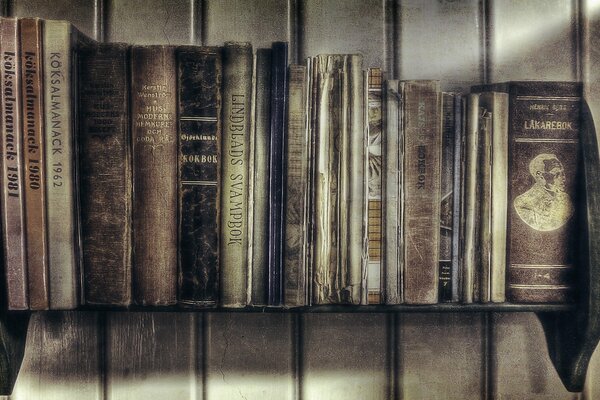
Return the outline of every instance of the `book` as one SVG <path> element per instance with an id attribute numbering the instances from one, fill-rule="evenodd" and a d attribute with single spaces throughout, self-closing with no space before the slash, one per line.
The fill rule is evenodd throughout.
<path id="1" fill-rule="evenodd" d="M 370 68 L 367 73 L 368 79 L 368 89 L 366 110 L 368 138 L 368 168 L 367 172 L 368 188 L 368 265 L 367 270 L 368 304 L 376 304 L 381 302 L 382 254 L 383 223 L 382 216 L 382 178 L 383 174 L 382 161 L 382 153 L 385 141 L 383 126 L 383 105 L 382 98 L 383 76 L 381 68 Z"/>
<path id="2" fill-rule="evenodd" d="M 382 183 L 383 205 L 383 237 L 384 293 L 385 304 L 402 304 L 403 272 L 403 259 L 402 252 L 403 248 L 402 221 L 403 210 L 402 197 L 403 160 L 402 113 L 402 84 L 397 80 L 386 80 L 384 84 L 383 94 L 385 139 L 382 151 L 382 164 L 383 176 Z"/>
<path id="3" fill-rule="evenodd" d="M 128 306 L 132 301 L 132 152 L 130 122 L 130 56 L 129 45 L 121 43 L 97 43 L 80 49 L 78 66 L 79 82 L 79 127 L 81 227 L 84 292 L 84 304 L 99 305 Z"/>
<path id="4" fill-rule="evenodd" d="M 221 305 L 225 307 L 244 307 L 248 302 L 249 295 L 247 254 L 248 248 L 248 218 L 247 211 L 249 160 L 249 152 L 252 88 L 252 46 L 248 43 L 226 42 L 223 52 L 223 118 L 224 124 L 222 144 L 222 171 L 220 257 L 221 255 L 220 295 Z"/>
<path id="5" fill-rule="evenodd" d="M 288 44 L 284 42 L 273 42 L 272 47 L 271 72 L 271 111 L 269 166 L 269 181 L 268 190 L 269 200 L 268 261 L 269 272 L 268 277 L 268 306 L 280 306 L 283 301 L 283 268 L 283 224 L 284 218 L 283 200 L 284 174 L 283 167 L 286 138 L 287 90 L 287 72 Z"/>
<path id="6" fill-rule="evenodd" d="M 252 158 L 252 202 L 253 206 L 249 210 L 249 214 L 252 214 L 252 249 L 250 257 L 251 273 L 251 287 L 250 304 L 255 305 L 268 305 L 269 262 L 268 257 L 269 243 L 268 239 L 269 221 L 269 197 L 265 195 L 269 189 L 269 164 L 271 125 L 271 67 L 272 51 L 269 47 L 262 49 L 257 49 L 255 59 L 253 114 L 254 118 L 252 142 L 253 153 Z"/>
<path id="7" fill-rule="evenodd" d="M 178 81 L 179 165 L 179 194 L 179 278 L 178 302 L 183 305 L 216 306 L 218 299 L 219 247 L 219 218 L 221 139 L 221 81 L 222 77 L 221 48 L 209 47 L 182 46 L 177 49 Z"/>
<path id="8" fill-rule="evenodd" d="M 18 20 L 14 18 L 0 18 L 0 51 L 2 55 L 2 62 L 0 66 L 1 82 L 0 80 L 2 143 L 2 178 L 1 205 L 4 266 L 6 281 L 6 294 L 8 310 L 25 310 L 29 308 L 29 296 L 27 276 L 26 233 L 24 206 L 25 201 L 23 140 L 21 104 L 21 78 L 20 37 Z"/>
<path id="9" fill-rule="evenodd" d="M 481 221 L 484 228 L 489 234 L 489 243 L 485 250 L 486 266 L 483 268 L 487 270 L 485 280 L 487 284 L 481 301 L 500 302 L 505 302 L 506 249 L 507 205 L 508 179 L 507 175 L 508 155 L 508 94 L 499 92 L 482 92 L 480 96 L 480 105 L 491 114 L 491 126 L 486 131 L 487 135 L 485 136 L 487 160 L 483 158 L 481 164 L 486 167 L 488 176 L 483 179 L 485 188 L 489 191 L 489 199 L 482 195 L 482 200 L 485 200 L 485 208 L 489 208 L 489 217 Z"/>
<path id="10" fill-rule="evenodd" d="M 135 304 L 144 305 L 166 305 L 175 304 L 177 299 L 177 136 L 176 115 L 177 109 L 175 48 L 171 46 L 160 46 L 132 46 L 131 51 L 131 104 L 133 159 L 133 242 L 134 252 L 133 275 L 133 292 Z"/>
<path id="11" fill-rule="evenodd" d="M 357 110 L 362 109 L 362 57 L 357 55 L 320 55 L 315 58 L 313 68 L 317 69 L 316 94 L 313 106 L 318 108 L 315 125 L 314 214 L 314 233 L 313 290 L 312 297 L 315 304 L 333 304 L 338 303 L 359 304 L 364 301 L 366 257 L 365 250 L 366 233 L 364 229 L 365 202 L 363 165 L 366 142 L 364 135 L 364 121 Z"/>
<path id="12" fill-rule="evenodd" d="M 307 247 L 309 224 L 308 206 L 309 194 L 309 158 L 308 101 L 308 70 L 306 66 L 298 65 L 289 65 L 289 72 L 287 123 L 287 135 L 284 171 L 286 171 L 284 201 L 285 216 L 284 221 L 284 251 L 283 255 L 284 291 L 284 305 L 288 307 L 303 306 L 307 304 L 307 272 L 308 268 Z"/>
<path id="13" fill-rule="evenodd" d="M 488 86 L 474 87 L 474 91 L 491 90 L 508 93 L 508 162 L 507 166 L 508 182 L 507 274 L 506 291 L 507 300 L 516 303 L 534 302 L 555 303 L 572 302 L 575 298 L 576 260 L 576 244 L 578 239 L 579 225 L 577 209 L 580 205 L 577 189 L 581 178 L 579 140 L 582 94 L 582 84 L 575 82 L 531 82 L 510 82 Z"/>
<path id="14" fill-rule="evenodd" d="M 487 108 L 483 107 L 481 95 L 480 94 L 479 139 L 479 172 L 480 190 L 479 200 L 480 204 L 478 217 L 479 221 L 479 238 L 477 250 L 479 253 L 479 268 L 476 272 L 476 279 L 474 283 L 475 297 L 479 302 L 486 303 L 491 301 L 490 293 L 491 273 L 491 204 L 492 188 L 491 173 L 492 151 L 491 146 L 492 134 L 492 121 L 493 115 Z"/>
<path id="15" fill-rule="evenodd" d="M 479 155 L 479 121 L 480 111 L 478 94 L 469 94 L 466 101 L 467 107 L 465 131 L 465 150 L 464 217 L 464 237 L 461 286 L 463 303 L 472 303 L 479 300 L 479 294 L 475 289 L 477 280 L 476 273 L 479 268 L 479 253 L 478 249 L 479 227 L 480 186 L 479 171 L 480 160 Z"/>
<path id="16" fill-rule="evenodd" d="M 433 304 L 438 302 L 439 252 L 440 175 L 441 153 L 441 122 L 439 81 L 405 81 L 404 86 L 404 191 L 404 229 L 404 301 L 409 304 Z"/>
<path id="17" fill-rule="evenodd" d="M 44 126 L 43 107 L 44 103 L 43 82 L 42 20 L 38 18 L 24 18 L 19 20 L 19 24 L 21 44 L 21 96 L 23 121 L 22 128 L 23 132 L 25 185 L 25 209 L 27 266 L 29 293 L 29 305 L 31 310 L 45 310 L 49 308 L 48 251 L 47 240 L 47 203 L 45 187 L 46 180 Z"/>
<path id="18" fill-rule="evenodd" d="M 452 93 L 444 92 L 442 95 L 442 131 L 440 185 L 441 194 L 440 215 L 439 269 L 439 302 L 449 302 L 453 301 L 453 292 L 456 292 L 454 288 L 458 282 L 453 280 L 453 271 L 452 258 L 453 248 L 454 206 L 454 173 L 456 122 L 455 106 L 456 96 Z"/>
<path id="19" fill-rule="evenodd" d="M 465 191 L 464 184 L 465 158 L 465 143 L 466 139 L 465 134 L 466 110 L 466 97 L 456 93 L 454 104 L 454 130 L 455 128 L 454 141 L 453 180 L 453 201 L 452 248 L 452 301 L 457 302 L 461 300 L 461 284 L 463 271 L 462 268 L 462 246 L 464 242 L 464 195 Z"/>
<path id="20" fill-rule="evenodd" d="M 51 309 L 75 309 L 81 300 L 81 281 L 79 203 L 77 187 L 79 173 L 77 143 L 78 138 L 77 89 L 77 60 L 79 47 L 92 41 L 81 33 L 68 22 L 64 21 L 46 20 L 43 25 L 44 71 L 43 85 L 45 102 L 44 106 L 46 151 L 45 166 L 47 172 L 46 187 L 48 231 L 48 249 L 49 295 Z"/>

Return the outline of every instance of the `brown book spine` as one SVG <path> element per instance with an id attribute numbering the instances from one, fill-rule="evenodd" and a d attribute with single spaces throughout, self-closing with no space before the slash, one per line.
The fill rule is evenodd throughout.
<path id="1" fill-rule="evenodd" d="M 168 305 L 176 303 L 177 269 L 177 174 L 176 75 L 175 48 L 170 46 L 133 46 L 131 52 L 131 93 L 133 152 L 133 212 L 134 246 L 133 287 L 135 303 L 142 305 Z"/>
<path id="2" fill-rule="evenodd" d="M 45 150 L 43 122 L 42 51 L 42 27 L 40 19 L 28 18 L 19 20 L 21 39 L 21 65 L 23 121 L 24 160 L 25 166 L 25 215 L 27 238 L 27 256 L 30 309 L 35 310 L 44 310 L 49 308 L 48 282 L 47 227 L 46 201 L 45 194 L 45 169 L 44 154 Z"/>
<path id="3" fill-rule="evenodd" d="M 581 225 L 577 217 L 580 204 L 578 200 L 580 173 L 579 139 L 581 104 L 581 84 L 565 82 L 514 82 L 509 84 L 509 154 L 508 177 L 509 186 L 508 205 L 508 250 L 507 299 L 512 302 L 549 302 L 556 303 L 573 301 L 575 296 L 575 251 Z"/>
<path id="4" fill-rule="evenodd" d="M 20 310 L 28 309 L 29 305 L 27 288 L 24 207 L 22 134 L 21 125 L 20 80 L 19 29 L 18 21 L 13 18 L 1 18 L 0 23 L 0 29 L 2 62 L 0 66 L 1 76 L 1 94 L 2 160 L 2 220 L 7 297 L 9 309 Z"/>
<path id="5" fill-rule="evenodd" d="M 404 201 L 404 231 L 405 235 L 404 248 L 405 265 L 404 284 L 404 299 L 407 304 L 432 304 L 438 302 L 438 275 L 440 196 L 441 132 L 440 100 L 439 83 L 435 81 L 407 81 L 405 85 L 405 116 Z"/>
<path id="6" fill-rule="evenodd" d="M 80 191 L 81 211 L 82 249 L 84 269 L 84 299 L 86 304 L 94 304 L 127 306 L 132 302 L 131 286 L 132 248 L 131 244 L 132 192 L 131 141 L 129 119 L 129 46 L 125 44 L 112 43 L 92 45 L 79 51 L 79 102 L 80 128 L 79 135 L 81 170 Z"/>

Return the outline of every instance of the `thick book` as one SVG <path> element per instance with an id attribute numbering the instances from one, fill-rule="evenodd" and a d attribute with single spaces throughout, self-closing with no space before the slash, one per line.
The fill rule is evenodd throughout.
<path id="1" fill-rule="evenodd" d="M 219 222 L 221 118 L 221 81 L 222 77 L 221 48 L 184 46 L 177 49 L 178 83 L 179 159 L 179 205 L 179 281 L 178 300 L 181 305 L 202 306 L 216 306 L 218 299 L 219 247 Z"/>
<path id="2" fill-rule="evenodd" d="M 43 106 L 44 102 L 43 79 L 42 20 L 37 18 L 24 18 L 19 20 L 21 44 L 21 95 L 23 122 L 22 127 L 23 133 L 25 176 L 25 206 L 27 265 L 29 292 L 29 304 L 31 310 L 45 310 L 49 308 L 49 295 L 47 229 L 47 203 L 45 187 L 46 180 L 44 126 L 44 113 Z"/>
<path id="3" fill-rule="evenodd" d="M 479 172 L 480 190 L 479 203 L 480 201 L 479 216 L 479 238 L 477 250 L 479 253 L 479 260 L 478 279 L 474 283 L 474 290 L 478 291 L 478 298 L 480 302 L 485 303 L 490 302 L 491 262 L 491 197 L 492 193 L 491 170 L 492 152 L 491 148 L 492 130 L 492 121 L 493 115 L 482 103 L 482 96 L 480 96 L 479 141 L 479 161 L 480 168 Z"/>
<path id="4" fill-rule="evenodd" d="M 43 85 L 45 102 L 44 106 L 46 153 L 45 165 L 47 173 L 46 186 L 48 230 L 48 260 L 50 309 L 74 309 L 80 304 L 81 285 L 79 203 L 77 196 L 78 169 L 78 159 L 77 142 L 78 138 L 77 93 L 77 60 L 79 47 L 87 44 L 92 41 L 66 21 L 46 20 L 43 25 L 44 71 Z"/>
<path id="5" fill-rule="evenodd" d="M 404 211 L 404 301 L 409 304 L 433 304 L 438 302 L 439 251 L 440 223 L 439 224 L 440 206 L 441 121 L 439 81 L 405 81 L 404 86 L 404 187 L 403 191 Z"/>
<path id="6" fill-rule="evenodd" d="M 286 172 L 285 183 L 284 208 L 285 212 L 284 223 L 284 256 L 283 260 L 284 286 L 284 303 L 288 308 L 307 305 L 306 291 L 308 262 L 307 264 L 307 250 L 309 219 L 308 211 L 309 189 L 309 137 L 307 113 L 308 97 L 308 84 L 307 67 L 300 65 L 289 65 L 289 73 L 287 124 L 287 135 L 284 171 Z"/>
<path id="7" fill-rule="evenodd" d="M 168 305 L 176 303 L 177 299 L 177 132 L 176 118 L 177 106 L 175 48 L 171 46 L 132 46 L 131 51 L 131 113 L 133 152 L 133 241 L 134 245 L 133 288 L 134 301 L 140 305 Z"/>
<path id="8" fill-rule="evenodd" d="M 355 55 L 320 55 L 313 60 L 318 76 L 315 105 L 318 109 L 315 126 L 314 211 L 314 251 L 312 293 L 313 302 L 317 304 L 333 304 L 337 303 L 358 304 L 364 302 L 363 296 L 366 289 L 366 235 L 364 220 L 366 209 L 364 182 L 364 151 L 366 144 L 364 133 L 364 120 L 361 112 L 364 99 L 362 72 L 362 57 Z"/>
<path id="9" fill-rule="evenodd" d="M 272 47 L 271 72 L 271 110 L 269 166 L 269 179 L 268 192 L 269 198 L 268 261 L 268 306 L 281 306 L 283 299 L 283 270 L 283 226 L 284 216 L 283 201 L 284 173 L 283 167 L 286 138 L 287 90 L 287 74 L 288 44 L 284 42 L 273 42 Z"/>
<path id="10" fill-rule="evenodd" d="M 220 289 L 221 305 L 225 307 L 243 307 L 247 305 L 249 288 L 248 279 L 248 216 L 247 209 L 249 166 L 249 152 L 252 87 L 252 47 L 249 43 L 227 42 L 223 51 L 223 119 L 222 162 L 221 223 L 220 252 L 221 260 Z"/>
<path id="11" fill-rule="evenodd" d="M 130 92 L 130 59 L 129 46 L 121 43 L 103 44 L 99 43 L 80 49 L 79 54 L 78 72 L 79 76 L 79 106 L 80 128 L 79 132 L 82 257 L 84 277 L 84 303 L 94 305 L 128 306 L 132 301 L 132 165 L 129 96 Z"/>
<path id="12" fill-rule="evenodd" d="M 252 249 L 250 257 L 251 273 L 251 283 L 250 304 L 255 305 L 268 305 L 269 260 L 268 256 L 269 244 L 268 236 L 269 226 L 269 198 L 266 194 L 269 189 L 269 164 L 271 125 L 271 66 L 272 52 L 270 48 L 256 50 L 254 80 L 254 121 L 252 134 L 253 144 L 252 182 L 253 198 L 251 210 L 252 218 Z"/>
<path id="13" fill-rule="evenodd" d="M 469 94 L 465 103 L 467 107 L 465 122 L 465 146 L 464 187 L 464 242 L 463 246 L 461 290 L 463 303 L 472 303 L 478 301 L 480 295 L 475 291 L 476 273 L 479 268 L 479 206 L 480 186 L 479 171 L 480 167 L 479 146 L 479 119 L 480 111 L 478 94 Z"/>
<path id="14" fill-rule="evenodd" d="M 582 84 L 575 82 L 514 82 L 473 88 L 477 91 L 491 90 L 509 93 L 508 116 L 508 181 L 507 276 L 506 297 L 511 302 L 534 302 L 557 303 L 569 302 L 575 300 L 576 256 L 576 246 L 579 235 L 578 207 L 580 207 L 578 189 L 581 174 L 579 142 L 582 94 Z"/>
<path id="15" fill-rule="evenodd" d="M 383 173 L 382 186 L 383 202 L 382 206 L 383 218 L 383 230 L 384 300 L 385 304 L 402 304 L 403 270 L 402 243 L 403 238 L 402 231 L 402 179 L 403 159 L 402 114 L 402 84 L 397 80 L 387 80 L 384 84 L 383 94 L 385 139 L 382 150 L 382 167 Z"/>
<path id="16" fill-rule="evenodd" d="M 368 185 L 368 257 L 367 276 L 368 304 L 377 304 L 381 302 L 382 254 L 383 223 L 382 216 L 382 181 L 383 177 L 382 160 L 382 151 L 385 140 L 385 133 L 383 127 L 383 104 L 382 100 L 383 74 L 381 68 L 369 68 L 368 73 L 368 88 L 366 109 L 368 140 L 367 147 L 368 169 L 367 173 Z"/>
<path id="17" fill-rule="evenodd" d="M 6 294 L 8 309 L 15 310 L 24 310 L 29 308 L 29 294 L 27 278 L 26 235 L 24 204 L 25 199 L 24 195 L 23 142 L 21 103 L 21 69 L 19 24 L 16 18 L 0 18 L 0 51 L 2 55 L 2 62 L 0 66 L 0 71 L 2 78 L 0 82 L 2 142 L 2 184 L 1 201 L 4 266 L 6 281 Z"/>

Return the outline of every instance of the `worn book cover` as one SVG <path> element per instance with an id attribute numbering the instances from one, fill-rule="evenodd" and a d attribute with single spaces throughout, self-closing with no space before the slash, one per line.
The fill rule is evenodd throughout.
<path id="1" fill-rule="evenodd" d="M 6 281 L 6 296 L 9 309 L 24 310 L 29 308 L 29 294 L 27 278 L 26 233 L 24 203 L 25 203 L 22 117 L 21 112 L 21 69 L 19 24 L 16 18 L 0 18 L 0 35 L 2 39 L 0 46 L 3 61 L 0 65 L 0 71 L 2 78 L 0 82 L 2 142 L 2 185 L 1 200 L 4 266 Z"/>
<path id="2" fill-rule="evenodd" d="M 249 153 L 252 86 L 252 47 L 249 43 L 227 42 L 223 51 L 223 129 L 222 152 L 221 233 L 220 243 L 221 269 L 220 279 L 221 303 L 224 307 L 243 307 L 247 305 L 250 289 L 248 283 L 248 211 L 247 207 L 249 166 Z"/>
<path id="3" fill-rule="evenodd" d="M 130 88 L 130 54 L 128 45 L 120 43 L 98 44 L 81 48 L 79 55 L 79 105 L 80 127 L 79 133 L 81 225 L 84 284 L 84 300 L 86 304 L 126 306 L 132 302 L 132 159 L 129 98 Z"/>
<path id="4" fill-rule="evenodd" d="M 21 44 L 21 98 L 22 102 L 25 186 L 25 210 L 26 232 L 27 266 L 30 303 L 30 310 L 45 310 L 49 308 L 49 300 L 47 216 L 47 201 L 45 189 L 46 180 L 45 157 L 44 122 L 43 106 L 44 102 L 43 83 L 42 20 L 35 18 L 24 18 L 19 20 Z"/>
<path id="5" fill-rule="evenodd" d="M 177 109 L 175 48 L 170 46 L 133 46 L 131 50 L 131 106 L 133 157 L 133 216 L 134 242 L 133 287 L 134 301 L 140 305 L 167 305 L 176 303 L 177 299 L 177 135 L 176 115 Z"/>
<path id="6" fill-rule="evenodd" d="M 183 305 L 216 306 L 218 299 L 219 244 L 220 153 L 221 131 L 221 82 L 222 76 L 221 47 L 194 47 L 190 46 L 177 48 L 179 143 L 178 149 L 179 171 L 178 203 L 179 223 L 179 278 L 178 302 Z"/>
<path id="7" fill-rule="evenodd" d="M 404 85 L 404 194 L 404 301 L 409 304 L 433 304 L 438 302 L 439 250 L 440 225 L 439 220 L 440 206 L 441 122 L 441 100 L 438 81 L 406 81 Z"/>

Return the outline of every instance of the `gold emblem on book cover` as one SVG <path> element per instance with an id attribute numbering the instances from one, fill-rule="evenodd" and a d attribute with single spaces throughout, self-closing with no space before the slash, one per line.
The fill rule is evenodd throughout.
<path id="1" fill-rule="evenodd" d="M 560 228 L 570 219 L 574 212 L 573 202 L 565 190 L 566 179 L 563 166 L 556 155 L 543 153 L 533 158 L 529 164 L 529 171 L 535 180 L 533 186 L 525 192 L 516 197 L 514 201 L 514 206 L 518 215 L 522 221 L 532 228 L 539 231 L 552 231 Z"/>

